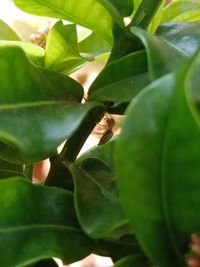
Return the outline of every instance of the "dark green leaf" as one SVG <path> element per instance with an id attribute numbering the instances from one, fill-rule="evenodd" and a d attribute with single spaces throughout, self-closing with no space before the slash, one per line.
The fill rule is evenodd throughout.
<path id="1" fill-rule="evenodd" d="M 199 222 L 200 216 L 198 208 L 200 204 L 199 199 L 199 190 L 200 186 L 199 181 L 199 164 L 200 154 L 198 149 L 200 142 L 200 117 L 197 111 L 199 88 L 200 53 L 193 57 L 182 69 L 175 74 L 168 75 L 154 83 L 144 90 L 132 103 L 127 113 L 127 118 L 125 122 L 116 153 L 119 184 L 121 195 L 124 202 L 124 206 L 131 220 L 136 234 L 141 244 L 146 252 L 155 263 L 163 267 L 174 266 L 185 266 L 180 251 L 182 244 L 189 238 L 191 234 L 200 232 Z"/>
<path id="2" fill-rule="evenodd" d="M 14 266 L 26 266 L 38 260 L 53 257 L 57 257 L 63 259 L 67 264 L 78 260 L 89 254 L 93 248 L 93 242 L 88 238 L 84 234 L 81 230 L 76 219 L 73 207 L 73 198 L 72 194 L 60 189 L 36 186 L 20 178 L 14 178 L 0 181 L 0 201 L 1 205 L 0 220 L 0 248 L 3 252 L 0 261 L 1 266 L 7 267 Z"/>
<path id="3" fill-rule="evenodd" d="M 57 263 L 52 259 L 48 259 L 50 260 L 42 260 L 38 262 L 31 266 L 34 267 L 58 267 Z"/>
<path id="4" fill-rule="evenodd" d="M 161 25 L 158 29 L 157 34 L 161 37 L 169 42 L 173 45 L 175 46 L 181 51 L 191 56 L 192 55 L 197 51 L 200 46 L 200 33 L 199 29 L 200 25 L 199 23 L 176 22 L 171 22 Z"/>
<path id="5" fill-rule="evenodd" d="M 130 234 L 126 235 L 125 235 L 118 239 L 108 239 L 98 240 L 98 245 L 95 251 L 95 253 L 99 255 L 111 257 L 113 260 L 115 262 L 126 256 L 131 255 L 133 254 L 138 255 L 138 254 L 143 255 L 141 248 L 135 238 L 134 235 Z"/>
<path id="6" fill-rule="evenodd" d="M 131 255 L 127 257 L 122 259 L 115 264 L 114 267 L 145 267 L 149 266 L 149 263 L 147 259 L 142 255 Z"/>
<path id="7" fill-rule="evenodd" d="M 149 81 L 148 79 L 147 70 L 146 53 L 143 51 L 139 52 L 133 53 L 112 62 L 106 66 L 103 70 L 98 76 L 91 86 L 89 92 L 89 99 L 97 101 L 103 101 L 124 102 L 128 102 L 140 91 L 147 85 Z"/>
<path id="8" fill-rule="evenodd" d="M 123 17 L 127 17 L 130 16 L 133 10 L 133 0 L 108 0 L 106 1 L 112 4 L 118 11 Z M 104 6 L 106 6 L 105 2 L 107 2 L 104 0 L 100 0 Z"/>
<path id="9" fill-rule="evenodd" d="M 111 43 L 112 41 L 112 25 L 113 21 L 112 17 L 105 7 L 97 0 L 83 0 L 77 4 L 77 0 L 69 0 L 64 2 L 59 0 L 42 0 L 44 1 L 36 0 L 14 0 L 15 4 L 20 8 L 25 11 L 36 15 L 52 17 L 67 20 L 83 26 L 90 29 L 95 32 L 99 34 L 104 38 Z"/>
<path id="10" fill-rule="evenodd" d="M 19 41 L 20 39 L 17 35 L 4 21 L 0 20 L 0 40 L 6 40 L 15 41 Z"/>
<path id="11" fill-rule="evenodd" d="M 161 77 L 166 74 L 173 71 L 185 61 L 188 57 L 188 55 L 171 44 L 162 38 L 148 34 L 143 30 L 135 27 L 131 27 L 131 32 L 137 36 L 143 43 L 146 49 L 148 62 L 149 73 L 150 79 L 154 80 Z"/>
<path id="12" fill-rule="evenodd" d="M 1 84 L 0 107 L 0 118 L 1 122 L 0 129 L 0 137 L 1 141 L 0 146 L 0 157 L 8 161 L 23 162 L 31 162 L 46 158 L 55 152 L 57 146 L 73 133 L 91 110 L 102 110 L 102 106 L 96 103 L 90 103 L 83 105 L 76 103 L 82 99 L 83 92 L 82 87 L 77 83 L 68 77 L 60 74 L 33 66 L 26 58 L 23 52 L 17 48 L 2 48 L 0 51 L 0 68 L 1 72 L 0 79 Z"/>
<path id="13" fill-rule="evenodd" d="M 74 178 L 75 190 L 75 206 L 78 218 L 81 225 L 85 232 L 90 236 L 94 238 L 101 238 L 112 235 L 117 236 L 122 235 L 121 230 L 121 226 L 127 225 L 127 220 L 124 214 L 117 196 L 115 181 L 115 178 L 112 170 L 100 161 L 93 159 L 85 162 L 81 169 L 74 166 L 70 167 Z M 119 232 L 116 230 L 119 229 Z"/>
<path id="14" fill-rule="evenodd" d="M 76 164 L 79 166 L 81 166 L 84 162 L 85 160 L 90 159 L 97 159 L 101 161 L 105 164 L 112 169 L 114 169 L 114 161 L 113 156 L 115 143 L 116 138 L 103 145 L 94 147 L 87 151 L 83 154 L 76 160 Z"/>
<path id="15" fill-rule="evenodd" d="M 152 20 L 155 14 L 159 8 L 163 1 L 164 0 L 143 0 L 140 5 L 135 14 L 132 23 L 131 21 L 131 25 L 132 25 L 145 29 L 148 27 Z"/>
<path id="16" fill-rule="evenodd" d="M 5 178 L 11 177 L 14 176 L 24 176 L 24 166 L 22 165 L 11 164 L 7 162 L 0 159 L 0 179 Z"/>

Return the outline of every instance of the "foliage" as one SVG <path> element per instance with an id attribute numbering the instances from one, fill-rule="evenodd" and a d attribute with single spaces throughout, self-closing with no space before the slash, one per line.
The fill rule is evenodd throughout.
<path id="1" fill-rule="evenodd" d="M 51 257 L 58 257 L 68 264 L 81 259 L 92 253 L 112 257 L 115 267 L 147 267 L 151 266 L 168 267 L 184 267 L 190 254 L 189 245 L 191 234 L 200 234 L 200 197 L 200 149 L 200 95 L 199 90 L 200 74 L 200 5 L 198 0 L 177 0 L 168 4 L 160 0 L 83 0 L 78 3 L 74 0 L 14 0 L 15 4 L 24 11 L 41 16 L 48 16 L 59 19 L 48 33 L 45 48 L 23 42 L 8 25 L 0 21 L 0 201 L 1 205 L 0 218 L 0 246 L 2 253 L 0 260 L 0 266 L 6 267 L 37 266 L 56 266 Z M 109 118 L 115 118 L 116 113 L 124 118 L 120 135 L 78 156 L 81 149 L 89 135 L 105 114 Z M 106 65 L 90 87 L 87 100 L 82 104 L 84 93 L 82 85 L 67 75 L 91 61 L 96 61 L 106 59 Z M 33 166 L 39 161 L 50 158 L 51 168 L 44 184 L 36 185 L 31 182 Z M 87 28 L 84 35 L 80 38 L 77 25 Z M 63 149 L 58 154 L 57 147 L 65 141 Z M 107 133 L 111 134 L 115 127 L 112 123 Z M 130 18 L 127 26 L 124 22 L 125 17 Z"/>

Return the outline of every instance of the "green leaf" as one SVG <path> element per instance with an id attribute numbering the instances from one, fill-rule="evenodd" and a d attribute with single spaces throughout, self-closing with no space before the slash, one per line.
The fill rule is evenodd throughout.
<path id="1" fill-rule="evenodd" d="M 25 11 L 29 13 L 41 16 L 45 16 L 63 19 L 67 20 L 83 26 L 90 29 L 95 32 L 99 34 L 109 42 L 112 43 L 112 25 L 113 21 L 112 17 L 105 7 L 97 0 L 83 0 L 77 4 L 77 0 L 69 0 L 64 2 L 57 0 L 42 0 L 44 1 L 36 0 L 14 0 L 15 4 L 20 8 Z"/>
<path id="2" fill-rule="evenodd" d="M 153 36 L 147 33 L 143 30 L 135 27 L 131 27 L 131 32 L 137 36 L 142 42 L 146 48 L 148 64 L 148 70 L 151 81 L 159 78 L 168 73 L 173 71 L 183 63 L 188 57 L 188 55 L 171 44 L 162 38 L 157 36 Z"/>
<path id="3" fill-rule="evenodd" d="M 200 46 L 200 38 L 199 23 L 183 22 L 170 22 L 172 23 L 167 23 L 160 26 L 157 31 L 157 34 L 161 37 L 165 39 L 173 45 L 177 47 L 177 48 L 190 56 L 196 53 L 196 52 Z"/>
<path id="4" fill-rule="evenodd" d="M 2 179 L 14 176 L 24 176 L 24 169 L 23 165 L 21 165 L 11 164 L 7 162 L 0 159 L 0 179 Z"/>
<path id="5" fill-rule="evenodd" d="M 163 12 L 164 12 L 164 7 L 166 3 L 166 0 L 163 0 L 160 6 L 154 16 L 148 28 L 148 32 L 152 34 L 154 34 L 155 33 L 157 29 L 160 24 Z"/>
<path id="6" fill-rule="evenodd" d="M 44 49 L 31 43 L 21 42 L 23 41 L 7 41 L 1 40 L 0 43 L 0 48 L 3 47 L 18 47 L 24 50 L 24 51 L 29 58 L 35 63 L 42 66 L 44 65 L 44 59 L 45 53 Z"/>
<path id="7" fill-rule="evenodd" d="M 76 166 L 81 166 L 84 162 L 85 160 L 90 159 L 97 159 L 101 161 L 110 168 L 113 169 L 114 169 L 114 161 L 113 157 L 115 142 L 116 142 L 116 138 L 112 139 L 112 140 L 105 144 L 100 146 L 96 146 L 87 151 L 78 158 L 75 163 L 78 165 Z"/>
<path id="8" fill-rule="evenodd" d="M 22 51 L 18 48 L 7 48 L 0 48 L 0 68 L 1 72 L 0 79 L 1 86 L 0 105 L 0 119 L 1 123 L 0 128 L 0 157 L 8 161 L 21 162 L 34 162 L 46 158 L 55 153 L 57 146 L 64 141 L 67 137 L 71 136 L 91 110 L 102 110 L 103 106 L 97 103 L 90 103 L 83 105 L 77 103 L 82 99 L 83 91 L 81 86 L 70 78 L 61 74 L 36 67 L 29 62 Z"/>
<path id="9" fill-rule="evenodd" d="M 148 28 L 148 27 L 157 11 L 162 4 L 163 0 L 143 0 L 139 6 L 135 14 L 131 23 L 132 26 L 140 27 L 144 29 Z"/>
<path id="10" fill-rule="evenodd" d="M 165 7 L 164 12 L 163 11 L 161 23 L 163 23 L 171 21 L 198 21 L 200 18 L 200 2 L 197 0 L 181 0 L 177 1 L 174 1 Z M 195 17 L 192 16 L 196 15 L 195 16 Z"/>
<path id="11" fill-rule="evenodd" d="M 0 40 L 6 40 L 15 41 L 19 41 L 20 39 L 16 33 L 12 30 L 13 29 L 9 27 L 4 21 L 0 20 Z"/>
<path id="12" fill-rule="evenodd" d="M 200 141 L 200 117 L 197 108 L 199 105 L 199 82 L 200 60 L 200 51 L 188 62 L 175 74 L 168 75 L 157 81 L 148 87 L 133 101 L 128 110 L 122 133 L 117 146 L 116 157 L 116 163 L 118 174 L 118 180 L 120 192 L 125 208 L 134 228 L 136 235 L 147 254 L 157 265 L 165 267 L 172 266 L 186 266 L 180 252 L 182 245 L 189 239 L 191 234 L 200 232 L 199 222 L 200 216 L 198 209 L 200 204 L 199 197 L 199 190 L 200 186 L 199 177 L 199 162 L 200 154 L 198 148 Z"/>
<path id="13" fill-rule="evenodd" d="M 121 227 L 126 226 L 128 222 L 124 214 L 117 196 L 114 173 L 111 169 L 100 161 L 95 159 L 87 159 L 81 169 L 71 165 L 71 170 L 73 175 L 75 187 L 75 205 L 77 216 L 82 227 L 86 233 L 90 236 L 94 238 L 101 238 L 111 236 L 118 236 L 123 234 L 124 228 L 121 233 Z M 124 230 L 129 231 L 129 228 Z"/>
<path id="14" fill-rule="evenodd" d="M 91 86 L 89 90 L 89 99 L 97 101 L 130 102 L 134 96 L 139 92 L 147 85 L 149 81 L 147 71 L 146 53 L 143 51 L 133 53 L 121 58 L 114 61 L 107 65 L 103 70 L 98 76 Z"/>
<path id="15" fill-rule="evenodd" d="M 69 263 L 79 260 L 89 254 L 93 248 L 93 243 L 80 229 L 76 219 L 73 207 L 73 197 L 71 193 L 57 188 L 43 187 L 34 185 L 22 179 L 15 177 L 14 179 L 0 180 L 0 201 L 1 205 L 0 220 L 0 248 L 3 252 L 0 261 L 1 266 L 7 267 L 14 266 L 25 266 L 39 260 L 54 257 L 61 258 L 64 262 Z"/>
<path id="16" fill-rule="evenodd" d="M 83 40 L 78 44 L 80 53 L 87 54 L 91 55 L 91 56 L 95 57 L 96 60 L 101 59 L 101 56 L 105 54 L 109 54 L 111 50 L 111 45 L 106 41 L 100 37 L 100 36 L 93 32 L 88 37 Z"/>
<path id="17" fill-rule="evenodd" d="M 46 47 L 45 52 L 45 66 L 46 68 L 58 71 L 66 72 L 65 64 L 65 62 L 68 66 L 67 61 L 77 59 L 83 63 L 87 61 L 88 60 L 94 60 L 91 56 L 85 57 L 87 56 L 83 57 L 79 52 L 77 35 L 76 26 L 77 25 L 71 24 L 67 25 L 63 25 L 62 21 L 58 21 L 52 28 L 49 33 L 47 39 Z"/>
<path id="18" fill-rule="evenodd" d="M 149 264 L 148 260 L 142 255 L 131 255 L 127 257 L 122 259 L 115 264 L 114 267 L 130 267 L 128 266 L 135 267 L 147 267 Z"/>
<path id="19" fill-rule="evenodd" d="M 171 230 L 169 230 L 166 220 L 165 208 L 167 204 L 162 193 L 163 183 L 163 178 L 161 174 L 162 161 L 161 157 L 162 153 L 167 117 L 169 110 L 169 103 L 172 96 L 172 89 L 174 85 L 174 79 L 173 75 L 169 75 L 152 84 L 134 99 L 127 112 L 127 117 L 123 126 L 123 130 L 117 145 L 116 158 L 116 162 L 118 177 L 118 183 L 121 197 L 123 201 L 124 207 L 132 224 L 132 226 L 139 241 L 148 256 L 158 265 L 164 267 L 185 266 L 180 263 L 173 244 Z"/>
<path id="20" fill-rule="evenodd" d="M 118 261 L 123 258 L 130 255 L 134 254 L 135 255 L 144 255 L 138 243 L 133 234 L 129 234 L 125 235 L 116 240 L 117 239 L 102 239 L 98 240 L 98 245 L 96 250 L 95 251 L 96 254 L 104 256 L 111 257 L 112 258 L 114 262 Z"/>
<path id="21" fill-rule="evenodd" d="M 133 8 L 133 1 L 131 0 L 107 0 L 107 2 L 111 3 L 118 11 L 123 17 L 127 17 L 132 14 Z M 105 6 L 106 6 L 106 1 L 104 0 L 100 0 L 101 3 Z"/>

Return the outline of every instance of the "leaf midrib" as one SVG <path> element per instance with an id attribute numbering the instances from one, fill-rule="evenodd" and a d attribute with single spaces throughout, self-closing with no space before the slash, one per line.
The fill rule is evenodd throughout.
<path id="1" fill-rule="evenodd" d="M 0 227 L 0 236 L 1 234 L 1 233 L 18 231 L 28 230 L 36 228 L 43 228 L 50 229 L 48 228 L 55 229 L 60 229 L 68 231 L 72 231 L 81 232 L 83 231 L 79 228 L 77 228 L 70 226 L 66 226 L 51 224 L 45 224 L 47 225 L 39 224 L 34 224 L 32 225 L 27 225 L 11 227 L 6 227 L 4 228 Z"/>
<path id="2" fill-rule="evenodd" d="M 0 111 L 3 110 L 17 109 L 24 108 L 29 108 L 43 106 L 58 105 L 67 104 L 72 106 L 79 103 L 75 102 L 63 101 L 38 101 L 36 102 L 28 102 L 20 103 L 10 104 L 6 104 L 0 105 Z"/>

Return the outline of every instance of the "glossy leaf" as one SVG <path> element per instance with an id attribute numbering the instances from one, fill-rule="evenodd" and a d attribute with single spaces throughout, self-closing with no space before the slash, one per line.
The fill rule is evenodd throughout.
<path id="1" fill-rule="evenodd" d="M 102 106 L 96 103 L 90 103 L 83 105 L 77 103 L 81 100 L 83 94 L 82 87 L 77 83 L 68 77 L 57 73 L 33 66 L 26 58 L 23 52 L 17 48 L 0 48 L 1 72 L 0 80 L 1 84 L 0 107 L 0 118 L 1 122 L 0 129 L 1 148 L 0 153 L 0 157 L 8 161 L 27 162 L 37 161 L 47 157 L 56 151 L 57 146 L 74 132 L 91 110 L 101 110 Z"/>
<path id="2" fill-rule="evenodd" d="M 86 57 L 82 56 L 79 52 L 76 25 L 72 24 L 67 25 L 63 25 L 62 21 L 58 21 L 52 28 L 49 33 L 47 38 L 47 42 L 45 52 L 45 67 L 49 69 L 65 72 L 69 70 L 65 68 L 65 62 L 68 66 L 67 61 L 77 59 L 84 63 L 88 60 L 92 60 L 94 59 L 90 56 Z"/>
<path id="3" fill-rule="evenodd" d="M 163 23 L 173 21 L 199 21 L 200 17 L 200 2 L 197 0 L 181 0 L 177 1 L 174 1 L 165 7 L 164 12 L 163 11 L 161 23 Z M 195 17 L 192 16 L 196 15 L 195 16 Z"/>
<path id="4" fill-rule="evenodd" d="M 73 198 L 72 194 L 60 189 L 37 186 L 19 178 L 15 178 L 0 181 L 0 200 L 1 204 L 0 221 L 0 248 L 3 252 L 0 261 L 1 266 L 7 267 L 14 266 L 25 266 L 41 259 L 56 257 L 63 259 L 67 263 L 73 262 L 82 258 L 89 254 L 93 248 L 93 243 L 81 230 L 76 219 L 73 207 Z M 20 248 L 20 253 L 16 248 Z"/>
<path id="5" fill-rule="evenodd" d="M 127 113 L 127 118 L 125 122 L 116 153 L 120 194 L 124 202 L 124 206 L 132 222 L 136 235 L 146 252 L 155 263 L 161 266 L 186 266 L 180 253 L 181 246 L 189 238 L 192 233 L 199 233 L 200 230 L 198 222 L 200 217 L 198 210 L 199 204 L 199 162 L 200 154 L 197 147 L 200 142 L 200 120 L 196 105 L 198 93 L 198 84 L 200 65 L 200 52 L 179 71 L 175 75 L 171 74 L 157 81 L 144 90 L 132 103 Z"/>
<path id="6" fill-rule="evenodd" d="M 148 27 L 157 11 L 162 3 L 164 1 L 162 0 L 143 0 L 140 5 L 135 14 L 131 23 L 131 25 L 133 25 L 137 27 L 140 27 L 144 29 L 148 28 Z"/>
<path id="7" fill-rule="evenodd" d="M 116 138 L 112 139 L 112 140 L 105 144 L 100 146 L 96 146 L 87 151 L 79 157 L 76 161 L 77 166 L 81 166 L 84 162 L 85 160 L 90 159 L 97 159 L 101 161 L 110 168 L 113 169 L 114 169 L 114 158 L 113 160 L 114 152 L 114 148 L 116 140 Z"/>
<path id="8" fill-rule="evenodd" d="M 159 36 L 165 39 L 173 45 L 177 47 L 177 48 L 190 56 L 194 54 L 198 49 L 200 46 L 200 36 L 199 25 L 198 23 L 178 22 L 171 22 L 162 25 L 158 28 L 157 33 Z"/>
<path id="9" fill-rule="evenodd" d="M 0 20 L 0 40 L 6 40 L 15 41 L 19 41 L 20 39 L 16 33 L 12 30 L 13 29 L 8 26 L 10 25 L 7 25 L 4 21 Z"/>
<path id="10" fill-rule="evenodd" d="M 57 18 L 67 20 L 83 26 L 90 29 L 95 32 L 99 34 L 108 41 L 112 43 L 112 25 L 113 21 L 112 17 L 105 7 L 96 0 L 83 0 L 77 5 L 76 0 L 60 1 L 62 0 L 45 0 L 41 1 L 37 0 L 14 0 L 15 4 L 20 8 L 25 11 L 32 14 Z"/>
<path id="11" fill-rule="evenodd" d="M 89 99 L 97 101 L 103 101 L 124 102 L 128 102 L 140 91 L 147 85 L 149 81 L 148 79 L 147 70 L 146 53 L 143 51 L 139 52 L 133 53 L 114 61 L 107 65 L 103 70 L 98 76 L 91 86 L 89 92 Z"/>
<path id="12" fill-rule="evenodd" d="M 1 40 L 0 43 L 0 48 L 3 47 L 18 47 L 24 50 L 24 51 L 29 58 L 35 63 L 42 66 L 44 65 L 44 59 L 45 53 L 44 49 L 31 43 L 21 42 L 23 41 L 7 41 Z"/>
<path id="13" fill-rule="evenodd" d="M 155 36 L 153 36 L 149 34 L 143 30 L 135 27 L 131 27 L 131 32 L 137 36 L 142 42 L 146 48 L 148 64 L 148 70 L 151 81 L 161 77 L 166 74 L 173 71 L 183 63 L 188 57 L 189 56 L 182 51 L 181 51 L 177 48 L 165 40 L 159 37 Z"/>
<path id="14" fill-rule="evenodd" d="M 124 214 L 117 196 L 115 181 L 115 178 L 112 170 L 100 161 L 93 159 L 94 160 L 89 160 L 84 163 L 84 166 L 78 168 L 74 166 L 71 169 L 73 175 L 75 187 L 75 205 L 77 216 L 82 227 L 86 233 L 90 236 L 94 238 L 101 238 L 110 236 L 114 235 L 115 236 L 121 235 L 124 231 L 121 233 L 121 227 L 127 225 L 128 222 Z M 119 232 L 116 230 L 119 229 Z"/>

